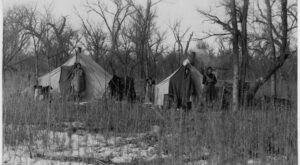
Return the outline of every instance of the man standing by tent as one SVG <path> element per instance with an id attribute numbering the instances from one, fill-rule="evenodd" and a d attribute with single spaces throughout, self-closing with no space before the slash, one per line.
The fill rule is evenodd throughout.
<path id="1" fill-rule="evenodd" d="M 217 98 L 217 94 L 216 90 L 215 85 L 217 82 L 216 76 L 212 73 L 212 67 L 208 67 L 206 72 L 203 78 L 203 83 L 205 86 L 204 90 L 205 98 L 206 102 L 208 103 L 212 103 Z"/>
<path id="2" fill-rule="evenodd" d="M 150 77 L 151 78 L 147 78 L 146 81 L 146 93 L 145 102 L 146 104 L 150 103 L 154 101 L 154 89 L 155 81 Z"/>
<path id="3" fill-rule="evenodd" d="M 75 63 L 74 65 L 75 67 L 73 71 L 72 70 L 71 81 L 72 93 L 75 98 L 76 101 L 81 98 L 83 93 L 85 90 L 85 75 L 80 63 Z"/>

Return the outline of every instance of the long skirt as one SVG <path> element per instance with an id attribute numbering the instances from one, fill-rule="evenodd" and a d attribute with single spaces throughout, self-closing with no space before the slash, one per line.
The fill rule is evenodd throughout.
<path id="1" fill-rule="evenodd" d="M 205 92 L 205 96 L 206 102 L 212 102 L 216 100 L 217 98 L 217 92 L 215 86 L 211 84 L 207 85 L 206 84 L 204 91 Z"/>

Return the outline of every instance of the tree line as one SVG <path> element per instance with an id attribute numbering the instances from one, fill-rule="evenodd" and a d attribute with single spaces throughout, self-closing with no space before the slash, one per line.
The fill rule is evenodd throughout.
<path id="1" fill-rule="evenodd" d="M 294 45 L 294 50 L 291 50 L 291 43 L 296 41 L 294 39 L 295 30 L 297 27 L 297 6 L 296 2 L 288 4 L 288 0 L 283 0 L 277 1 L 273 0 L 257 1 L 251 1 L 253 4 L 252 15 L 249 14 L 249 0 L 238 1 L 236 0 L 228 0 L 223 2 L 222 7 L 224 7 L 228 16 L 223 20 L 217 16 L 202 10 L 198 10 L 199 13 L 213 23 L 219 25 L 223 29 L 221 33 L 208 33 L 207 37 L 216 36 L 221 36 L 221 38 L 229 40 L 232 49 L 233 79 L 233 89 L 232 93 L 233 107 L 233 111 L 237 111 L 240 104 L 244 104 L 247 101 L 252 100 L 259 88 L 271 78 L 271 94 L 274 101 L 277 96 L 276 87 L 276 76 L 278 71 L 289 57 L 296 54 L 296 49 Z M 264 70 L 268 70 L 256 78 L 254 83 L 247 89 L 243 88 L 246 86 L 247 65 L 249 65 L 249 58 L 252 56 L 259 56 L 258 58 L 264 56 L 268 57 L 270 65 Z M 260 7 L 264 4 L 264 8 Z"/>
<path id="2" fill-rule="evenodd" d="M 225 10 L 225 16 L 214 15 L 213 12 L 197 9 L 200 18 L 213 24 L 221 30 L 217 32 L 205 32 L 204 38 L 196 38 L 190 28 L 182 29 L 181 21 L 177 20 L 173 24 L 169 25 L 169 29 L 163 30 L 157 24 L 158 15 L 156 10 L 161 1 L 147 0 L 145 4 L 140 4 L 132 0 L 115 0 L 108 2 L 102 0 L 86 1 L 82 6 L 87 13 L 95 15 L 96 19 L 91 20 L 77 10 L 73 13 L 80 19 L 80 28 L 76 29 L 70 23 L 70 18 L 66 16 L 54 17 L 50 7 L 39 10 L 35 5 L 21 5 L 15 6 L 5 11 L 3 22 L 3 73 L 14 72 L 21 65 L 26 65 L 34 72 L 36 77 L 63 64 L 75 51 L 80 44 L 94 59 L 98 63 L 111 73 L 145 79 L 150 77 L 160 80 L 171 73 L 180 66 L 182 61 L 190 52 L 190 42 L 201 40 L 205 44 L 194 49 L 205 49 L 207 61 L 203 65 L 207 66 L 212 65 L 216 68 L 226 68 L 222 78 L 233 80 L 233 106 L 236 111 L 239 104 L 243 104 L 245 100 L 252 99 L 259 88 L 270 79 L 272 96 L 276 98 L 276 83 L 282 73 L 287 74 L 296 69 L 296 45 L 297 40 L 295 36 L 297 28 L 297 1 L 277 0 L 254 1 L 244 0 L 230 0 L 222 1 L 219 8 Z M 212 36 L 219 48 L 214 48 L 204 41 Z M 174 44 L 167 43 L 166 39 L 169 34 L 175 39 Z M 246 84 L 249 80 L 255 82 L 245 91 Z M 100 20 L 95 22 L 92 20 Z"/>

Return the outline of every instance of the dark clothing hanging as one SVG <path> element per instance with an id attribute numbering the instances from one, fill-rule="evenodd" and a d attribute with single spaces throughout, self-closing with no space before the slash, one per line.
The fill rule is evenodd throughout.
<path id="1" fill-rule="evenodd" d="M 123 83 L 125 83 L 124 86 L 124 94 L 127 98 L 128 101 L 134 101 L 136 99 L 136 95 L 134 85 L 134 78 L 127 76 L 123 78 L 121 79 L 123 79 Z"/>
<path id="2" fill-rule="evenodd" d="M 108 85 L 109 85 L 110 90 L 111 94 L 111 96 L 116 98 L 119 102 L 120 101 L 123 99 L 123 90 L 124 86 L 123 88 L 124 85 L 121 77 L 119 77 L 115 75 L 113 75 L 113 77 L 110 81 Z"/>
<path id="3" fill-rule="evenodd" d="M 205 96 L 206 101 L 210 102 L 214 101 L 217 97 L 217 92 L 215 86 L 215 85 L 217 82 L 217 80 L 214 74 L 212 73 L 208 74 L 207 73 L 204 77 L 203 75 L 203 83 L 205 86 L 204 90 Z"/>
<path id="4" fill-rule="evenodd" d="M 181 66 L 177 72 L 170 78 L 169 87 L 169 98 L 177 103 L 177 108 L 186 108 L 189 101 L 190 101 L 190 97 L 197 94 L 194 82 L 192 80 L 190 69 L 186 66 Z"/>
<path id="5" fill-rule="evenodd" d="M 111 81 L 110 81 L 108 85 L 110 89 L 111 93 L 111 96 L 115 98 L 119 101 L 123 100 L 124 98 L 125 97 L 126 97 L 128 101 L 133 101 L 136 99 L 136 95 L 134 85 L 134 79 L 131 77 L 119 77 L 115 75 L 114 75 Z"/>

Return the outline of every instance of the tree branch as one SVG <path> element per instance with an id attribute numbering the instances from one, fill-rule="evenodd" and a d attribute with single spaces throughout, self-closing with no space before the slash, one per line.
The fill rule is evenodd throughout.
<path id="1" fill-rule="evenodd" d="M 204 33 L 208 35 L 202 38 L 196 38 L 194 39 L 200 40 L 209 39 L 207 38 L 218 36 L 222 36 L 231 35 L 231 33 L 206 33 L 206 32 Z"/>
<path id="2" fill-rule="evenodd" d="M 202 15 L 209 19 L 208 21 L 210 21 L 214 23 L 216 23 L 222 26 L 226 31 L 231 32 L 232 32 L 233 29 L 232 28 L 229 24 L 222 21 L 216 16 L 210 14 L 199 9 L 196 10 Z"/>

